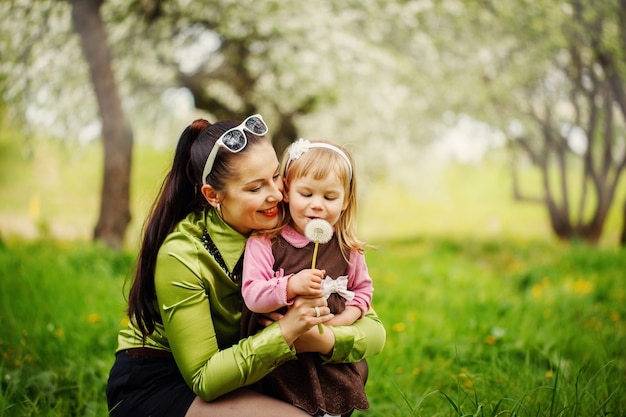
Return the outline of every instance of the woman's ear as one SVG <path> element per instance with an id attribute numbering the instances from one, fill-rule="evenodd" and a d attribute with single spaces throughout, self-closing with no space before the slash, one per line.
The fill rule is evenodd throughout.
<path id="1" fill-rule="evenodd" d="M 216 208 L 220 202 L 219 194 L 218 193 L 212 186 L 208 185 L 203 185 L 201 189 L 201 191 L 204 197 L 208 203 L 212 206 Z"/>

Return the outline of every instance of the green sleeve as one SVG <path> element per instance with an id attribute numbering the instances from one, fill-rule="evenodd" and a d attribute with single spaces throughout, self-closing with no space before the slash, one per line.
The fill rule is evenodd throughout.
<path id="1" fill-rule="evenodd" d="M 329 327 L 335 336 L 335 345 L 332 353 L 330 357 L 326 356 L 323 357 L 327 363 L 339 363 L 356 362 L 368 358 L 381 352 L 384 346 L 386 337 L 386 332 L 382 323 L 373 309 L 370 309 L 363 317 L 350 326 L 331 326 Z"/>
<path id="2" fill-rule="evenodd" d="M 198 249 L 188 245 L 176 245 L 176 250 L 169 250 L 167 243 L 159 253 L 155 275 L 156 293 L 167 341 L 183 377 L 196 395 L 208 402 L 240 387 L 254 383 L 282 363 L 296 358 L 295 349 L 286 344 L 278 323 L 274 323 L 253 336 L 238 341 L 240 313 L 239 290 L 219 269 L 207 267 Z"/>

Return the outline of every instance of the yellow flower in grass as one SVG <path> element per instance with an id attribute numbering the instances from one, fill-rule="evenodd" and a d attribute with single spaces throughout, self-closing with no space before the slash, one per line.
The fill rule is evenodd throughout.
<path id="1" fill-rule="evenodd" d="M 461 381 L 462 378 L 463 382 L 462 383 L 465 388 L 472 388 L 474 385 L 473 381 L 471 380 L 469 375 L 467 373 L 463 372 L 460 372 L 458 376 Z"/>
<path id="2" fill-rule="evenodd" d="M 579 294 L 584 295 L 591 293 L 593 289 L 593 283 L 590 281 L 582 279 L 577 279 L 579 280 L 576 280 L 573 287 L 573 291 L 575 294 Z"/>
<path id="3" fill-rule="evenodd" d="M 485 343 L 489 345 L 495 345 L 497 341 L 497 339 L 496 337 L 492 335 L 489 335 L 485 337 Z"/>
<path id="4" fill-rule="evenodd" d="M 610 316 L 611 321 L 614 322 L 618 322 L 620 318 L 619 312 L 617 311 L 611 311 Z"/>
<path id="5" fill-rule="evenodd" d="M 101 318 L 99 314 L 95 313 L 92 313 L 87 316 L 87 318 L 88 322 L 94 324 L 95 324 L 101 321 Z"/>
<path id="6" fill-rule="evenodd" d="M 405 323 L 401 322 L 393 325 L 392 328 L 394 331 L 399 333 L 403 332 L 406 328 L 406 327 Z"/>
<path id="7" fill-rule="evenodd" d="M 545 376 L 547 379 L 551 379 L 554 375 L 554 372 L 552 370 L 548 370 L 545 375 Z"/>
<path id="8" fill-rule="evenodd" d="M 535 284 L 532 288 L 532 294 L 533 298 L 537 299 L 541 297 L 543 290 L 543 286 L 539 284 Z"/>
<path id="9" fill-rule="evenodd" d="M 60 338 L 64 336 L 64 330 L 60 328 L 57 328 L 54 333 L 55 333 L 56 336 Z"/>
<path id="10" fill-rule="evenodd" d="M 533 286 L 531 290 L 533 298 L 537 299 L 541 298 L 544 294 L 550 287 L 550 281 L 548 277 L 544 277 L 541 282 L 534 285 Z"/>

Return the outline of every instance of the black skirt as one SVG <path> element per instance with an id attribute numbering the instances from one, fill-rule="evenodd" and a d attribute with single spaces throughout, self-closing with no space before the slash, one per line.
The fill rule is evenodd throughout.
<path id="1" fill-rule="evenodd" d="M 196 396 L 185 382 L 172 356 L 162 355 L 158 356 L 132 355 L 127 351 L 117 352 L 115 362 L 110 372 L 106 391 L 109 411 L 111 417 L 184 417 Z"/>

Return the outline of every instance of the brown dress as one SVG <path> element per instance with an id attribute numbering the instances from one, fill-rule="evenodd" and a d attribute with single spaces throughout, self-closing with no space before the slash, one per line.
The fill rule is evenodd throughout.
<path id="1" fill-rule="evenodd" d="M 357 364 L 351 363 L 324 363 L 318 353 L 303 353 L 298 355 L 298 360 L 286 362 L 253 386 L 256 390 L 291 403 L 312 415 L 327 413 L 334 415 L 348 415 L 354 410 L 368 410 L 369 405 L 364 389 L 367 367 L 365 360 Z M 298 272 L 311 267 L 314 243 L 309 244 L 303 248 L 295 248 L 280 235 L 273 241 L 272 250 L 275 259 L 274 270 L 284 269 L 285 275 Z M 326 270 L 327 275 L 334 279 L 347 273 L 348 264 L 341 254 L 337 237 L 333 236 L 330 242 L 319 245 L 316 268 Z M 244 307 L 242 318 L 242 337 L 248 336 L 259 330 L 256 320 L 257 315 Z M 334 292 L 327 300 L 332 313 L 339 314 L 345 309 L 345 299 Z"/>

